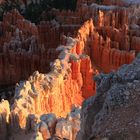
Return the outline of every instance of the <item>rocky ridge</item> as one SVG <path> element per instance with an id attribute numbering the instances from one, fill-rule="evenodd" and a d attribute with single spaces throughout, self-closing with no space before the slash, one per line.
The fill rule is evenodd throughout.
<path id="1" fill-rule="evenodd" d="M 108 74 L 101 74 L 95 77 L 95 79 L 97 86 L 96 95 L 93 97 L 91 97 L 85 101 L 84 102 L 82 108 L 81 124 L 81 128 L 77 138 L 79 140 L 83 140 L 87 139 L 94 140 L 101 140 L 105 139 L 109 140 L 113 139 L 126 140 L 124 139 L 131 140 L 137 140 L 140 138 L 139 131 L 140 123 L 139 108 L 139 104 L 140 94 L 139 96 L 140 88 L 139 89 L 140 81 L 140 74 L 139 76 L 140 68 L 140 53 L 131 65 L 124 65 L 116 72 L 115 72 Z"/>

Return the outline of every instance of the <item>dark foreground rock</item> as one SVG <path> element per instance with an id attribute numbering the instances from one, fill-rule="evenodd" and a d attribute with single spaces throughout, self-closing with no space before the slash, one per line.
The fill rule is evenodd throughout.
<path id="1" fill-rule="evenodd" d="M 81 129 L 77 137 L 77 140 L 139 140 L 140 138 L 140 107 L 139 109 L 140 101 L 140 54 L 132 64 L 128 65 L 123 65 L 117 72 L 108 74 L 100 74 L 100 75 L 95 77 L 95 78 L 97 85 L 97 89 L 96 96 L 92 97 L 88 99 L 83 103 L 82 112 L 82 118 Z"/>

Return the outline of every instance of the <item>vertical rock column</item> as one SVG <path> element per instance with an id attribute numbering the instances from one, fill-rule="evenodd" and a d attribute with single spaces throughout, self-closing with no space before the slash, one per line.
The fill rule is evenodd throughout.
<path id="1" fill-rule="evenodd" d="M 10 111 L 10 109 L 9 102 L 5 100 L 2 100 L 0 103 L 0 139 L 2 140 L 6 140 L 8 136 L 8 127 L 7 122 L 8 124 L 8 119 Z"/>

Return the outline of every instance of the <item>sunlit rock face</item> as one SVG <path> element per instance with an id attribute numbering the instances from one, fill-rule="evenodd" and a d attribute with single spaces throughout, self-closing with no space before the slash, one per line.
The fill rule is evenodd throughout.
<path id="1" fill-rule="evenodd" d="M 15 93 L 15 101 L 11 108 L 15 113 L 19 114 L 20 123 L 22 127 L 25 125 L 25 120 L 28 114 L 36 114 L 40 115 L 44 113 L 48 113 L 52 112 L 56 114 L 58 116 L 66 116 L 66 115 L 71 109 L 72 104 L 81 105 L 83 99 L 88 97 L 92 95 L 95 91 L 95 84 L 93 80 L 93 75 L 97 75 L 96 74 L 98 71 L 93 67 L 92 69 L 91 64 L 91 62 L 89 56 L 82 54 L 84 50 L 79 51 L 79 44 L 78 39 L 74 39 L 70 37 L 66 38 L 64 35 L 63 39 L 64 45 L 61 45 L 56 49 L 59 53 L 58 58 L 60 59 L 56 59 L 53 63 L 50 63 L 51 71 L 47 74 L 42 74 L 38 72 L 36 72 L 31 76 L 30 76 L 28 81 L 22 82 L 17 85 Z M 86 26 L 92 22 L 91 20 L 86 23 Z M 84 37 L 81 39 L 81 43 L 83 41 Z M 87 34 L 87 36 L 89 32 L 88 30 Z"/>
<path id="2" fill-rule="evenodd" d="M 7 136 L 8 132 L 7 127 L 8 120 L 8 116 L 10 113 L 10 106 L 8 102 L 9 101 L 3 100 L 2 100 L 0 104 L 0 131 L 1 135 L 0 133 L 0 139 L 2 139 L 3 140 L 8 138 L 8 134 Z"/>
<path id="3" fill-rule="evenodd" d="M 0 24 L 0 85 L 9 85 L 17 83 L 15 89 L 15 93 L 13 98 L 9 105 L 8 101 L 1 100 L 0 108 L 1 120 L 0 133 L 0 139 L 4 140 L 8 138 L 19 140 L 26 139 L 39 140 L 54 139 L 63 139 L 76 140 L 74 139 L 83 140 L 89 138 L 93 139 L 98 137 L 102 138 L 114 136 L 117 129 L 117 124 L 113 128 L 111 134 L 103 130 L 105 129 L 107 117 L 110 117 L 108 113 L 112 112 L 112 123 L 110 119 L 110 124 L 112 125 L 115 114 L 112 109 L 115 100 L 117 99 L 125 104 L 127 102 L 131 112 L 131 104 L 129 104 L 129 96 L 122 99 L 124 88 L 128 84 L 138 82 L 139 73 L 139 58 L 132 64 L 131 64 L 140 50 L 140 32 L 139 34 L 140 23 L 139 19 L 140 13 L 138 4 L 131 5 L 123 1 L 111 1 L 105 0 L 97 4 L 95 0 L 88 1 L 84 0 L 78 0 L 76 12 L 70 11 L 53 9 L 48 13 L 56 17 L 50 21 L 42 21 L 37 25 L 26 20 L 16 9 L 4 14 L 3 20 Z M 80 128 L 80 106 L 86 98 L 90 98 L 83 103 L 81 131 Z M 115 72 L 122 64 L 130 64 L 122 68 L 116 74 Z M 41 16 L 45 19 L 48 14 L 47 12 L 43 12 Z M 106 73 L 113 72 L 108 75 L 103 74 L 96 76 L 101 72 Z M 122 112 L 126 109 L 121 105 Z M 27 5 L 31 2 L 29 1 L 25 3 Z M 103 113 L 107 116 L 104 119 Z M 109 132 L 112 128 L 109 126 Z M 32 1 L 38 3 L 40 1 Z M 95 97 L 91 97 L 96 93 Z M 115 108 L 117 116 L 117 109 Z M 105 124 L 101 127 L 102 123 Z M 95 76 L 95 82 L 93 78 Z"/>
<path id="4" fill-rule="evenodd" d="M 38 26 L 26 20 L 15 10 L 12 11 L 4 15 L 3 21 L 0 23 L 1 25 L 0 29 L 1 35 L 0 39 L 1 47 L 0 51 L 2 55 L 0 57 L 0 85 L 9 85 L 14 84 L 18 81 L 27 79 L 33 72 L 37 70 L 42 73 L 47 73 L 50 69 L 49 64 L 57 58 L 59 53 L 55 51 L 59 44 L 63 44 L 61 38 L 62 34 L 74 37 L 78 37 L 79 45 L 79 50 L 76 51 L 79 55 L 83 49 L 85 54 L 89 55 L 92 63 L 99 67 L 103 72 L 109 72 L 118 69 L 122 64 L 131 63 L 137 53 L 140 51 L 139 46 L 140 42 L 139 35 L 139 5 L 137 6 L 134 5 L 129 7 L 124 5 L 119 6 L 117 5 L 112 6 L 108 5 L 99 5 L 95 3 L 88 1 L 87 5 L 82 3 L 83 2 L 77 1 L 80 3 L 80 7 L 74 12 L 61 11 L 53 9 L 50 13 L 56 16 L 55 20 L 49 21 L 42 21 Z M 91 18 L 93 19 L 93 23 L 88 23 L 85 21 Z M 85 27 L 80 27 L 84 24 Z M 89 30 L 91 33 L 87 34 Z M 47 16 L 44 12 L 44 16 Z"/>
<path id="5" fill-rule="evenodd" d="M 0 136 L 1 140 L 11 139 L 20 140 L 18 139 L 24 140 L 25 138 L 31 140 L 37 140 L 56 139 L 64 139 L 75 140 L 77 134 L 80 129 L 80 121 L 81 107 L 75 106 L 72 107 L 70 112 L 65 116 L 67 117 L 58 117 L 54 114 L 52 113 L 44 114 L 40 116 L 33 114 L 29 114 L 26 119 L 26 124 L 24 129 L 21 129 L 20 125 L 19 127 L 19 119 L 18 115 L 12 112 L 10 112 L 9 104 L 8 101 L 4 100 L 0 103 L 0 112 L 1 119 L 0 132 L 1 132 Z"/>
<path id="6" fill-rule="evenodd" d="M 69 36 L 78 37 L 79 46 L 78 55 L 82 51 L 86 54 L 90 56 L 91 62 L 95 64 L 98 68 L 104 72 L 109 72 L 118 69 L 122 64 L 131 63 L 135 56 L 139 50 L 139 31 L 138 33 L 139 25 L 139 6 L 135 6 L 128 7 L 123 5 L 119 7 L 115 5 L 114 6 L 106 5 L 100 5 L 88 1 L 88 4 L 80 4 L 81 6 L 74 12 L 70 12 L 55 10 L 53 9 L 51 14 L 56 16 L 56 20 L 42 22 L 38 25 L 33 24 L 24 19 L 18 12 L 14 10 L 4 16 L 0 31 L 1 31 L 1 36 L 0 41 L 2 45 L 1 49 L 0 64 L 0 84 L 7 85 L 14 84 L 21 80 L 27 79 L 33 72 L 37 70 L 42 73 L 47 73 L 50 69 L 49 64 L 57 58 L 59 53 L 56 50 L 57 46 L 61 44 L 61 35 L 64 34 Z M 93 18 L 93 23 L 91 22 L 90 24 L 86 22 L 89 18 Z M 85 27 L 80 27 L 84 23 Z"/>
<path id="7" fill-rule="evenodd" d="M 93 3 L 90 6 L 86 5 L 87 4 L 83 5 L 83 10 L 88 12 L 92 15 L 94 26 L 93 32 L 91 34 L 92 37 L 90 41 L 90 55 L 92 59 L 91 60 L 104 72 L 109 72 L 118 69 L 122 64 L 126 64 L 132 62 L 132 61 L 135 57 L 135 56 L 139 51 L 139 47 L 137 47 L 139 43 L 139 35 L 138 31 L 135 31 L 139 28 L 139 24 L 137 18 L 138 16 L 139 18 L 139 5 L 137 6 L 127 7 L 115 5 L 112 6 L 108 5 L 100 5 Z M 135 13 L 135 17 L 134 18 L 133 13 Z"/>

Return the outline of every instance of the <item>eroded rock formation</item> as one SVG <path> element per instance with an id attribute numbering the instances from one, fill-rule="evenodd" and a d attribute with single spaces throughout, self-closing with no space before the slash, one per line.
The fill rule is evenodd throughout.
<path id="1" fill-rule="evenodd" d="M 109 133 L 104 130 L 110 111 L 114 120 L 112 105 L 116 107 L 116 103 L 110 100 L 115 100 L 123 102 L 122 111 L 125 105 L 131 98 L 123 96 L 124 92 L 124 87 L 129 83 L 138 82 L 139 74 L 139 57 L 132 64 L 121 69 L 116 73 L 111 71 L 116 71 L 121 65 L 131 63 L 135 58 L 139 51 L 140 39 L 139 29 L 140 29 L 139 11 L 140 7 L 136 3 L 132 6 L 125 2 L 119 1 L 120 2 L 106 0 L 96 5 L 95 0 L 88 1 L 84 0 L 78 0 L 76 11 L 69 11 L 52 9 L 49 13 L 45 12 L 42 13 L 43 20 L 49 14 L 55 17 L 52 21 L 42 21 L 37 25 L 26 20 L 16 9 L 4 14 L 3 20 L 0 24 L 0 85 L 9 85 L 17 83 L 14 96 L 9 106 L 8 101 L 1 100 L 0 108 L 1 120 L 0 132 L 3 132 L 0 138 L 4 140 L 8 137 L 12 139 L 32 139 L 45 140 L 50 138 L 57 139 L 64 139 L 75 140 L 80 127 L 80 108 L 72 108 L 73 105 L 80 106 L 84 99 L 91 98 L 83 104 L 81 129 L 77 137 L 78 140 L 85 140 L 89 138 L 93 139 L 99 137 L 100 138 L 109 137 L 117 132 L 117 125 L 113 127 L 114 132 Z M 94 82 L 93 77 L 101 72 L 107 73 L 112 72 L 108 75 L 102 74 L 96 77 Z M 95 94 L 95 90 L 97 92 L 95 97 L 90 97 Z M 103 113 L 107 116 L 104 120 Z M 101 122 L 105 125 L 100 127 Z M 132 104 L 129 104 L 130 108 L 129 113 Z M 130 89 L 128 86 L 125 90 Z M 71 112 L 68 116 L 68 112 Z M 97 125 L 97 131 L 95 129 Z M 96 80 L 97 86 L 95 84 Z"/>

